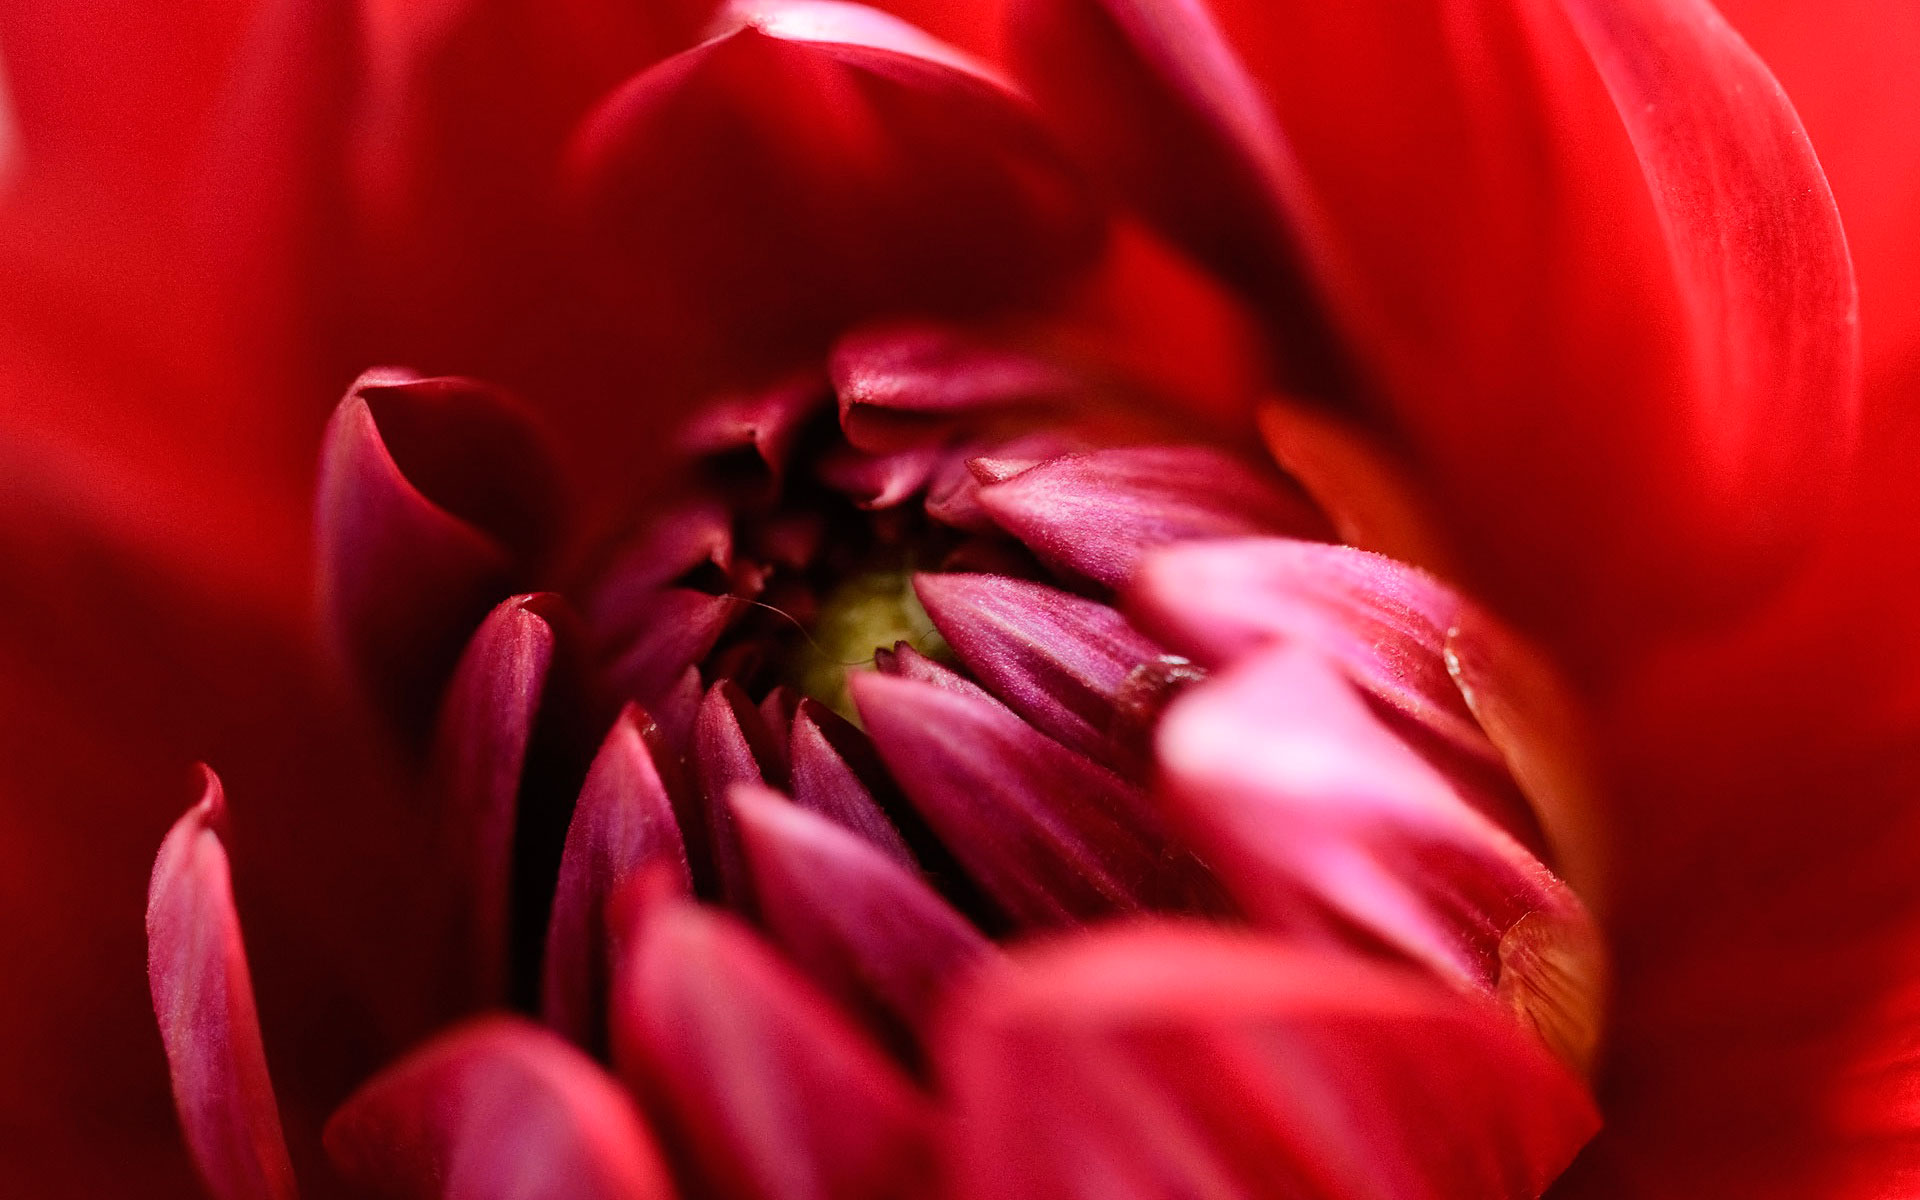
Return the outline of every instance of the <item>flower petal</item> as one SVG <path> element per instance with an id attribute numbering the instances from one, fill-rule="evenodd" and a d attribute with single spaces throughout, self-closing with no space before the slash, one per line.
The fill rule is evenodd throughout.
<path id="1" fill-rule="evenodd" d="M 760 715 L 737 686 L 725 679 L 709 688 L 701 704 L 695 724 L 692 761 L 702 800 L 702 814 L 688 822 L 687 837 L 695 866 L 693 875 L 705 893 L 724 898 L 729 905 L 750 912 L 752 905 L 751 880 L 746 867 L 727 797 L 735 785 L 768 783 L 785 787 L 784 756 Z"/>
<path id="2" fill-rule="evenodd" d="M 291 1200 L 297 1192 L 265 1059 L 250 974 L 230 884 L 228 861 L 219 830 L 225 824 L 225 802 L 218 778 L 205 767 L 203 799 L 176 822 L 158 853 L 150 885 L 147 918 L 150 984 L 181 1123 L 197 1166 L 215 1200 Z"/>
<path id="3" fill-rule="evenodd" d="M 1083 755 L 1116 768 L 1138 766 L 1142 757 L 1115 741 L 1123 731 L 1122 695 L 1136 672 L 1164 657 L 1161 649 L 1138 632 L 1112 607 L 1042 585 L 1001 576 L 957 573 L 915 575 L 914 588 L 937 627 L 970 672 L 1036 728 Z"/>
<path id="4" fill-rule="evenodd" d="M 321 604 L 336 646 L 367 691 L 412 733 L 423 730 L 466 638 L 491 606 L 531 579 L 558 524 L 557 477 L 530 417 L 502 394 L 469 380 L 420 378 L 403 371 L 379 370 L 357 379 L 328 425 L 321 465 L 316 520 Z"/>
<path id="5" fill-rule="evenodd" d="M 1075 178 L 1012 94 L 966 71 L 897 50 L 777 37 L 750 26 L 669 59 L 617 91 L 586 124 L 574 149 L 576 189 L 611 304 L 645 344 L 669 347 L 680 361 L 721 360 L 735 373 L 825 351 L 829 338 L 866 316 L 898 309 L 959 314 L 1030 293 L 1083 263 L 1097 247 L 1098 216 Z"/>
<path id="6" fill-rule="evenodd" d="M 986 973 L 952 1005 L 941 1057 L 943 1085 L 957 1109 L 951 1161 L 954 1194 L 1013 1200 L 1144 1200 L 1172 1195 L 1385 1200 L 1538 1197 L 1600 1125 L 1594 1103 L 1580 1082 L 1490 1007 L 1399 970 L 1259 938 L 1205 929 L 1147 926 L 1106 933 L 1032 951 Z"/>
<path id="7" fill-rule="evenodd" d="M 1602 995 L 1598 937 L 1578 899 L 1526 848 L 1464 801 L 1441 775 L 1380 723 L 1333 665 L 1307 652 L 1281 647 L 1252 654 L 1175 701 L 1161 723 L 1157 744 L 1171 814 L 1249 913 L 1280 928 L 1337 932 L 1342 922 L 1360 932 L 1360 946 L 1375 939 L 1457 985 L 1501 994 L 1519 1006 L 1562 1004 L 1562 955 L 1577 963 L 1570 971 L 1587 985 L 1570 1012 L 1544 1014 L 1536 1025 L 1592 1032 Z M 1527 919 L 1546 922 L 1540 932 L 1554 937 L 1554 953 L 1508 953 L 1508 936 Z M 1507 969 L 1551 971 L 1556 980 L 1528 987 L 1503 975 Z M 1591 1038 L 1570 1048 L 1582 1067 L 1593 1049 Z M 1316 930 L 1315 906 L 1333 920 Z"/>
<path id="8" fill-rule="evenodd" d="M 554 1035 L 518 1019 L 489 1016 L 443 1034 L 388 1069 L 357 1091 L 330 1119 L 324 1136 L 330 1156 L 346 1179 L 379 1195 L 433 1200 L 442 1196 L 481 1200 L 671 1200 L 674 1194 L 657 1145 L 630 1100 L 593 1062 Z"/>
<path id="9" fill-rule="evenodd" d="M 866 1021 L 886 1044 L 915 1062 L 938 1000 L 951 982 L 992 952 L 991 943 L 920 878 L 913 867 L 885 854 L 860 835 L 764 790 L 742 785 L 731 796 L 766 923 L 783 950 L 820 987 Z"/>
<path id="10" fill-rule="evenodd" d="M 592 1050 L 601 1048 L 605 1038 L 605 996 L 610 984 L 608 906 L 614 894 L 648 864 L 665 864 L 688 893 L 692 886 L 685 849 L 672 801 L 648 740 L 658 732 L 642 709 L 629 704 L 616 720 L 591 767 L 569 825 L 545 945 L 542 1012 L 548 1023 L 575 1043 Z"/>
<path id="11" fill-rule="evenodd" d="M 861 731 L 810 697 L 797 707 L 790 735 L 791 782 L 795 806 L 818 814 L 855 833 L 904 866 L 913 867 L 915 857 L 890 818 L 875 799 L 874 789 L 885 785 L 887 777 L 871 742 Z"/>
<path id="12" fill-rule="evenodd" d="M 916 808 L 989 895 L 1012 917 L 1028 924 L 1071 925 L 1105 916 L 1154 909 L 1218 911 L 1223 906 L 1209 873 L 1190 855 L 1173 844 L 1144 796 L 1117 776 L 1045 737 L 1008 710 L 985 696 L 910 678 L 864 672 L 851 678 L 853 697 L 881 755 Z"/>
<path id="13" fill-rule="evenodd" d="M 648 706 L 660 703 L 679 686 L 686 672 L 707 656 L 743 607 L 738 597 L 670 586 L 633 602 L 627 624 L 638 627 L 629 641 L 615 652 L 606 673 L 616 689 Z"/>
<path id="14" fill-rule="evenodd" d="M 1007 410 L 1055 405 L 1080 395 L 1086 388 L 1084 380 L 1058 363 L 987 342 L 945 325 L 892 323 L 855 330 L 837 342 L 829 359 L 829 371 L 838 400 L 842 429 L 853 446 L 873 453 L 923 443 L 955 418 L 977 421 Z"/>
<path id="15" fill-rule="evenodd" d="M 1208 447 L 1157 445 L 1119 448 L 1060 458 L 1026 469 L 980 490 L 980 501 L 999 524 L 1050 563 L 1112 587 L 1124 585 L 1149 549 L 1178 540 L 1269 533 L 1318 534 L 1324 523 L 1305 500 L 1233 456 Z"/>
<path id="16" fill-rule="evenodd" d="M 733 919 L 681 902 L 656 907 L 647 915 L 619 973 L 614 1009 L 616 1061 L 625 1077 L 661 1117 L 689 1167 L 686 1192 L 731 1200 L 853 1200 L 923 1194 L 930 1183 L 929 1108 L 895 1067 L 828 1003 Z"/>

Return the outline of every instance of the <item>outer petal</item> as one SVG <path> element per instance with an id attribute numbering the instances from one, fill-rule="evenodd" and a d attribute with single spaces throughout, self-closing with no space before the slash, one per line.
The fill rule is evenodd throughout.
<path id="1" fill-rule="evenodd" d="M 1094 247 L 1098 224 L 1080 187 L 1016 99 L 974 74 L 893 49 L 779 38 L 750 26 L 662 63 L 617 92 L 584 127 L 573 160 L 591 248 L 607 265 L 608 298 L 642 338 L 700 362 L 724 356 L 733 373 L 825 350 L 826 339 L 863 316 L 902 308 L 952 313 L 1026 296 L 1084 260 Z"/>
<path id="2" fill-rule="evenodd" d="M 380 1074 L 347 1101 L 328 1124 L 325 1144 L 340 1171 L 358 1186 L 404 1200 L 669 1200 L 674 1194 L 657 1146 L 626 1094 L 590 1060 L 553 1035 L 516 1019 L 484 1018 L 448 1032 Z"/>
<path id="3" fill-rule="evenodd" d="M 438 694 L 471 631 L 494 604 L 529 579 L 547 551 L 558 520 L 557 479 L 530 418 L 511 401 L 487 386 L 460 379 L 425 380 L 404 371 L 382 370 L 364 374 L 349 390 L 328 427 L 322 459 L 316 519 L 321 606 L 333 640 L 362 685 L 393 715 L 415 732 L 429 720 Z"/>
<path id="4" fill-rule="evenodd" d="M 679 902 L 650 912 L 623 965 L 614 1007 L 616 1061 L 673 1135 L 691 1168 L 688 1192 L 731 1200 L 860 1200 L 923 1194 L 929 1178 L 928 1107 L 895 1068 L 827 1003 L 732 919 Z"/>
<path id="5" fill-rule="evenodd" d="M 692 886 L 683 842 L 671 799 L 650 743 L 659 730 L 641 709 L 628 704 L 610 730 L 589 772 L 568 828 L 544 950 L 542 1010 L 547 1021 L 577 1044 L 599 1049 L 605 1038 L 605 996 L 610 984 L 608 909 L 614 895 L 648 864 L 662 864 L 689 894 Z"/>
<path id="6" fill-rule="evenodd" d="M 1578 1081 L 1489 1008 L 1399 971 L 1240 935 L 1146 926 L 1041 949 L 986 974 L 952 1005 L 941 1057 L 943 1083 L 957 1109 L 949 1195 L 1022 1200 L 1147 1200 L 1174 1195 L 1343 1200 L 1539 1196 L 1599 1125 L 1592 1101 Z"/>
<path id="7" fill-rule="evenodd" d="M 150 983 L 182 1125 L 201 1174 L 217 1200 L 291 1200 L 297 1192 L 262 1045 L 251 979 L 230 885 L 227 856 L 218 830 L 225 822 L 224 800 L 219 780 L 204 767 L 205 792 L 200 802 L 177 822 L 160 849 L 150 885 L 147 924 Z"/>

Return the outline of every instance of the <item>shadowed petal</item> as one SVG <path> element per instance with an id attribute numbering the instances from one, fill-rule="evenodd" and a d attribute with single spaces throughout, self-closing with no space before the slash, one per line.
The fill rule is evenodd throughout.
<path id="1" fill-rule="evenodd" d="M 1585 1031 L 1585 1042 L 1567 1048 L 1582 1066 L 1591 1052 L 1600 993 L 1599 939 L 1577 898 L 1529 851 L 1462 799 L 1445 779 L 1376 719 L 1332 664 L 1307 652 L 1282 648 L 1255 653 L 1182 696 L 1168 709 L 1157 738 L 1171 818 L 1194 842 L 1248 912 L 1281 928 L 1311 928 L 1313 904 L 1361 933 L 1361 946 L 1375 938 L 1454 983 L 1502 995 L 1522 1009 L 1537 1002 L 1557 1007 L 1567 996 L 1553 983 L 1530 988 L 1503 973 L 1537 966 L 1561 974 L 1563 954 L 1578 963 L 1570 970 L 1590 986 L 1571 998 L 1577 1008 L 1540 1019 L 1542 1027 Z M 1530 918 L 1555 940 L 1556 956 L 1507 954 L 1509 934 Z"/>
<path id="2" fill-rule="evenodd" d="M 951 1158 L 954 1194 L 1010 1200 L 1158 1200 L 1171 1196 L 1245 1197 L 1249 1200 L 1447 1200 L 1538 1197 L 1600 1125 L 1593 1101 L 1579 1081 L 1491 1007 L 1405 972 L 1350 957 L 1207 928 L 1134 927 L 1031 951 L 986 972 L 952 1005 L 940 1057 L 943 1085 L 957 1109 Z"/>
<path id="3" fill-rule="evenodd" d="M 1148 549 L 1177 540 L 1268 533 L 1317 534 L 1324 522 L 1304 499 L 1230 454 L 1207 447 L 1162 445 L 1119 448 L 1063 457 L 1026 469 L 980 490 L 980 501 L 997 522 L 1047 561 L 1114 588 L 1125 584 Z"/>
<path id="4" fill-rule="evenodd" d="M 794 443 L 804 423 L 827 399 L 824 382 L 812 371 L 773 387 L 711 401 L 697 413 L 681 435 L 681 448 L 694 455 L 718 458 L 742 451 L 751 451 L 776 485 L 784 475 Z"/>
<path id="5" fill-rule="evenodd" d="M 422 732 L 467 637 L 492 605 L 529 581 L 558 525 L 558 483 L 530 418 L 505 396 L 483 385 L 460 379 L 421 379 L 401 370 L 369 371 L 354 383 L 327 428 L 321 464 L 316 519 L 321 607 L 336 646 L 367 691 L 412 732 Z"/>
<path id="6" fill-rule="evenodd" d="M 827 818 L 856 833 L 901 864 L 911 868 L 915 858 L 888 815 L 875 800 L 873 789 L 888 779 L 870 740 L 859 730 L 815 700 L 806 699 L 796 709 L 790 737 L 791 781 L 794 805 Z"/>
<path id="7" fill-rule="evenodd" d="M 516 1018 L 481 1018 L 438 1037 L 368 1082 L 336 1112 L 325 1130 L 326 1149 L 343 1175 L 361 1188 L 406 1200 L 672 1200 L 674 1193 L 655 1142 L 627 1095 L 590 1060 L 554 1035 Z"/>
<path id="8" fill-rule="evenodd" d="M 924 325 L 887 325 L 855 331 L 838 341 L 829 359 L 829 369 L 839 405 L 842 429 L 853 446 L 872 453 L 922 443 L 954 419 L 978 420 L 1004 410 L 1058 404 L 1080 394 L 1087 386 L 1077 374 L 1054 362 L 978 340 L 949 327 Z"/>
<path id="9" fill-rule="evenodd" d="M 1171 840 L 1144 796 L 1118 777 L 1046 737 L 991 699 L 909 678 L 865 672 L 851 677 L 852 694 L 881 755 L 916 808 L 987 893 L 1017 920 L 1030 924 L 1065 925 L 1143 909 L 1218 910 L 1222 901 L 1207 870 Z"/>
<path id="10" fill-rule="evenodd" d="M 1076 751 L 1113 766 L 1132 765 L 1137 761 L 1115 742 L 1122 725 L 1120 702 L 1129 680 L 1142 667 L 1161 658 L 1163 652 L 1109 606 L 1041 585 L 1002 576 L 967 574 L 916 574 L 913 584 L 930 617 L 969 671 L 1036 728 Z"/>
<path id="11" fill-rule="evenodd" d="M 688 823 L 689 848 L 695 851 L 695 879 L 732 906 L 748 910 L 751 905 L 751 887 L 727 795 L 735 785 L 746 783 L 785 786 L 787 781 L 780 767 L 785 758 L 761 717 L 736 684 L 722 680 L 711 687 L 702 702 L 695 722 L 692 759 L 704 811 Z M 704 827 L 696 833 L 690 826 L 704 818 Z"/>
<path id="12" fill-rule="evenodd" d="M 658 733 L 644 711 L 630 704 L 621 712 L 590 769 L 569 826 L 546 940 L 542 1011 L 549 1024 L 576 1043 L 591 1050 L 602 1048 L 605 1036 L 605 996 L 610 983 L 608 905 L 613 895 L 647 864 L 665 864 L 687 893 L 692 887 L 685 849 L 672 802 L 648 741 Z"/>
<path id="13" fill-rule="evenodd" d="M 181 1124 L 201 1175 L 216 1200 L 292 1200 L 296 1188 L 264 1055 L 250 974 L 231 890 L 228 861 L 219 830 L 226 818 L 220 780 L 203 767 L 203 799 L 176 822 L 160 849 L 150 882 L 147 922 L 149 980 Z"/>
<path id="14" fill-rule="evenodd" d="M 924 1194 L 930 1183 L 929 1109 L 900 1072 L 846 1020 L 745 928 L 723 915 L 680 902 L 651 908 L 620 970 L 614 1007 L 616 1061 L 622 1074 L 660 1115 L 690 1167 L 689 1193 L 726 1200 L 871 1200 Z"/>
<path id="15" fill-rule="evenodd" d="M 994 951 L 989 941 L 920 878 L 914 868 L 886 855 L 859 835 L 765 790 L 743 785 L 732 792 L 732 801 L 767 924 L 784 951 L 823 989 L 868 1021 L 889 1045 L 915 1060 L 940 997 L 951 982 Z"/>
<path id="16" fill-rule="evenodd" d="M 652 707 L 678 687 L 686 672 L 708 654 L 743 607 L 738 598 L 671 586 L 633 603 L 629 623 L 638 627 L 630 642 L 615 653 L 606 674 L 618 690 Z"/>

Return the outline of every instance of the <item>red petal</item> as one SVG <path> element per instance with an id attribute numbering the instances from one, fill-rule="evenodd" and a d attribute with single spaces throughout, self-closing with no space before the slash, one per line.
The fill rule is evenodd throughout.
<path id="1" fill-rule="evenodd" d="M 688 1192 L 730 1200 L 855 1200 L 923 1194 L 929 1183 L 928 1106 L 876 1048 L 745 929 L 731 919 L 681 903 L 653 910 L 622 966 L 614 1005 L 616 1059 L 623 1074 L 661 1115 L 693 1170 Z"/>
<path id="2" fill-rule="evenodd" d="M 1175 701 L 1161 724 L 1157 746 L 1173 816 L 1247 911 L 1276 926 L 1312 932 L 1312 904 L 1361 932 L 1361 946 L 1377 939 L 1457 985 L 1499 992 L 1528 1015 L 1536 1001 L 1557 1009 L 1563 998 L 1555 985 L 1506 978 L 1507 969 L 1561 968 L 1528 953 L 1513 961 L 1508 939 L 1524 921 L 1546 921 L 1586 987 L 1571 1012 L 1545 1014 L 1540 1025 L 1584 1029 L 1587 1043 L 1569 1047 L 1576 1061 L 1589 1054 L 1600 983 L 1599 940 L 1579 902 L 1527 849 L 1465 802 L 1442 776 L 1383 726 L 1331 665 L 1307 652 L 1283 648 L 1253 654 Z"/>
<path id="3" fill-rule="evenodd" d="M 575 168 L 587 221 L 607 266 L 608 299 L 651 345 L 670 345 L 683 360 L 720 360 L 736 372 L 825 350 L 828 337 L 864 316 L 901 308 L 961 313 L 1030 293 L 1083 261 L 1093 249 L 1098 222 L 1073 177 L 1012 95 L 970 73 L 895 50 L 782 39 L 749 27 L 662 63 L 617 92 L 587 124 L 576 147 Z"/>
<path id="4" fill-rule="evenodd" d="M 1208 872 L 1183 851 L 1173 847 L 1155 812 L 1130 784 L 1042 735 L 992 699 L 935 684 L 882 674 L 862 673 L 851 677 L 852 694 L 884 760 L 919 812 L 984 890 L 1015 919 L 1032 924 L 1070 924 L 1150 908 L 1218 910 L 1220 901 Z"/>
<path id="5" fill-rule="evenodd" d="M 599 1049 L 605 1038 L 605 995 L 610 984 L 608 906 L 613 895 L 648 864 L 665 864 L 686 891 L 692 891 L 686 852 L 671 800 L 647 739 L 657 732 L 644 712 L 631 704 L 622 711 L 590 769 L 569 826 L 546 940 L 542 1012 L 548 1023 L 580 1046 Z"/>
<path id="6" fill-rule="evenodd" d="M 424 725 L 466 639 L 490 607 L 532 576 L 558 524 L 557 479 L 530 417 L 504 396 L 482 385 L 458 379 L 425 380 L 398 371 L 376 371 L 357 379 L 329 425 L 322 459 L 316 517 L 321 601 L 333 638 L 361 680 L 388 712 L 416 730 Z"/>
<path id="7" fill-rule="evenodd" d="M 771 783 L 782 787 L 788 782 L 779 767 L 785 758 L 761 717 L 737 686 L 725 680 L 712 685 L 701 704 L 695 726 L 692 762 L 702 798 L 704 829 L 693 829 L 699 818 L 688 821 L 689 850 L 694 854 L 695 879 L 736 908 L 751 909 L 751 887 L 727 795 L 735 785 Z"/>
<path id="8" fill-rule="evenodd" d="M 767 925 L 782 948 L 819 986 L 866 1020 L 892 1048 L 914 1057 L 945 987 L 992 951 L 991 943 L 922 880 L 913 867 L 883 853 L 868 840 L 775 794 L 748 787 L 736 788 L 732 800 Z"/>
<path id="9" fill-rule="evenodd" d="M 1086 382 L 1058 363 L 986 342 L 948 326 L 921 324 L 887 324 L 858 330 L 838 341 L 828 364 L 838 401 L 842 428 L 852 445 L 873 452 L 926 443 L 955 420 L 977 420 L 1010 409 L 1058 404 L 1085 392 Z"/>
<path id="10" fill-rule="evenodd" d="M 629 642 L 615 653 L 606 674 L 618 691 L 651 706 L 660 703 L 678 687 L 687 671 L 705 658 L 743 607 L 738 598 L 685 588 L 661 588 L 645 598 L 633 601 L 626 624 L 639 627 Z"/>
<path id="11" fill-rule="evenodd" d="M 997 522 L 1050 563 L 1115 588 L 1126 582 L 1148 549 L 1183 539 L 1270 533 L 1316 534 L 1324 523 L 1303 499 L 1289 491 L 1277 476 L 1268 478 L 1233 456 L 1207 447 L 1158 445 L 1112 449 L 1051 460 L 980 489 L 980 501 Z"/>
<path id="12" fill-rule="evenodd" d="M 553 1035 L 517 1019 L 493 1017 L 477 1020 L 444 1034 L 381 1073 L 347 1101 L 328 1123 L 325 1139 L 331 1157 L 346 1179 L 379 1195 L 424 1200 L 451 1197 L 476 1200 L 671 1200 L 675 1196 L 654 1140 L 626 1094 L 590 1060 Z"/>
<path id="13" fill-rule="evenodd" d="M 856 833 L 901 864 L 912 868 L 915 858 L 888 815 L 875 800 L 874 789 L 884 785 L 888 778 L 870 742 L 861 731 L 813 699 L 802 700 L 794 717 L 790 738 L 791 781 L 795 806 L 817 813 Z"/>
<path id="14" fill-rule="evenodd" d="M 953 1005 L 941 1056 L 943 1082 L 954 1103 L 953 1194 L 1011 1200 L 1145 1200 L 1176 1195 L 1339 1200 L 1460 1200 L 1467 1197 L 1538 1197 L 1599 1126 L 1592 1099 L 1574 1077 L 1489 1007 L 1397 970 L 1243 935 L 1196 929 L 1138 927 L 1041 949 L 988 973 Z"/>
<path id="15" fill-rule="evenodd" d="M 291 1200 L 297 1192 L 262 1045 L 250 973 L 231 890 L 228 861 L 219 830 L 225 823 L 224 799 L 218 778 L 204 768 L 204 798 L 175 823 L 159 852 L 150 882 L 147 922 L 149 977 L 155 1010 L 173 1079 L 174 1095 L 189 1147 L 208 1187 L 217 1200 Z"/>

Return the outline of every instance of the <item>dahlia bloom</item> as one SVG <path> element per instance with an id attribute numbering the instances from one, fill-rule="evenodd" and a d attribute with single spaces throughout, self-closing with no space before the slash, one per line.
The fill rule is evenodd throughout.
<path id="1" fill-rule="evenodd" d="M 37 581 L 10 610 L 8 817 L 39 852 L 22 878 L 68 900 L 49 946 L 104 928 L 99 962 L 22 1004 L 22 1079 L 46 1139 L 18 1156 L 37 1195 L 204 1188 L 213 1195 L 924 1196 L 1888 1194 L 1906 1178 L 1912 651 L 1895 340 L 1868 305 L 1865 413 L 1853 265 L 1814 149 L 1767 67 L 1703 0 L 1318 5 L 1076 0 L 882 11 L 827 2 L 342 5 L 295 0 L 118 24 L 0 4 L 9 89 L 4 379 L 22 404 L 0 532 Z M 130 936 L 137 875 L 100 882 L 120 840 L 150 849 L 146 1009 Z M 167 778 L 199 758 L 198 800 L 158 838 Z M 82 59 L 126 76 L 90 94 L 71 71 Z M 76 798 L 113 819 L 75 843 Z"/>

